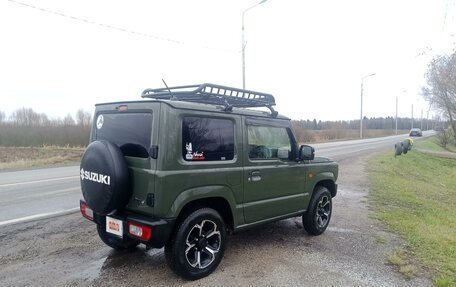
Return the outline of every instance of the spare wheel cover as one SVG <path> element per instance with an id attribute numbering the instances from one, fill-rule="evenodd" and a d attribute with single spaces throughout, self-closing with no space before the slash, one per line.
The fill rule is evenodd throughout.
<path id="1" fill-rule="evenodd" d="M 80 168 L 80 180 L 83 197 L 88 205 L 96 212 L 102 214 L 107 214 L 116 209 L 123 208 L 127 203 L 130 196 L 128 190 L 129 178 L 128 169 L 123 155 L 121 151 L 117 146 L 110 142 L 101 140 L 92 142 L 87 148 L 82 158 Z"/>

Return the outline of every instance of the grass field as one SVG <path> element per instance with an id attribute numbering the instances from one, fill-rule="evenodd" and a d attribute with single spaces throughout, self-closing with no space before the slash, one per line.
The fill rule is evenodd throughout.
<path id="1" fill-rule="evenodd" d="M 434 282 L 436 286 L 456 286 L 456 159 L 436 157 L 432 155 L 413 150 L 407 154 L 394 158 L 392 153 L 383 154 L 371 159 L 369 166 L 369 172 L 373 187 L 369 197 L 375 212 L 375 216 L 386 223 L 393 231 L 402 235 L 407 242 L 410 250 L 408 252 L 416 256 L 417 259 L 434 273 Z M 401 265 L 401 250 L 397 253 L 389 256 L 388 261 L 402 268 L 406 265 Z M 417 145 L 437 150 L 431 139 Z"/>
<path id="2" fill-rule="evenodd" d="M 432 137 L 430 138 L 425 140 L 415 141 L 414 144 L 417 148 L 432 151 L 442 152 L 447 151 L 456 152 L 456 145 L 452 144 L 453 143 L 448 144 L 446 148 L 441 147 L 437 138 L 438 137 Z"/>
<path id="3" fill-rule="evenodd" d="M 80 161 L 85 148 L 48 147 L 0 147 L 0 170 L 20 169 L 36 167 L 42 167 L 64 165 L 76 163 Z"/>

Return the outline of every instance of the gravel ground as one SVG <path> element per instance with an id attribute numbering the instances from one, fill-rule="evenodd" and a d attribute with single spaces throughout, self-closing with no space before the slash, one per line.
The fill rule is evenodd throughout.
<path id="1" fill-rule="evenodd" d="M 166 265 L 163 250 L 146 250 L 143 245 L 131 252 L 116 252 L 105 246 L 98 238 L 95 226 L 77 213 L 38 221 L 0 227 L 0 286 L 432 286 L 428 273 L 418 266 L 417 277 L 408 280 L 396 271 L 395 267 L 388 264 L 386 258 L 397 248 L 404 248 L 402 240 L 384 229 L 382 224 L 371 218 L 366 196 L 370 187 L 365 172 L 366 155 L 340 161 L 339 193 L 333 202 L 333 213 L 329 229 L 321 236 L 311 237 L 304 231 L 300 218 L 294 218 L 262 226 L 230 236 L 224 258 L 218 268 L 212 275 L 194 282 L 186 281 L 172 273 Z"/>

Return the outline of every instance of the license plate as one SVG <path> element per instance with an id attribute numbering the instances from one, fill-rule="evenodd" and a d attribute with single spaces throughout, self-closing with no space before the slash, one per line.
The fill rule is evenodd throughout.
<path id="1" fill-rule="evenodd" d="M 107 216 L 106 219 L 106 230 L 107 232 L 118 236 L 121 237 L 123 236 L 123 221 Z"/>

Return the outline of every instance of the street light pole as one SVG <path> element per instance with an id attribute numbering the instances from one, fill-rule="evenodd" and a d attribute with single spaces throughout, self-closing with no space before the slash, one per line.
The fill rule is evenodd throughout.
<path id="1" fill-rule="evenodd" d="M 372 73 L 374 74 L 367 75 L 361 78 L 361 97 L 360 120 L 360 139 L 364 138 L 363 137 L 363 82 L 365 78 L 376 75 L 376 73 Z"/>
<path id="2" fill-rule="evenodd" d="M 411 108 L 412 106 L 411 113 L 411 129 L 415 128 L 414 127 L 414 125 L 413 120 L 414 122 L 413 115 L 413 103 L 412 105 Z"/>
<path id="3" fill-rule="evenodd" d="M 244 19 L 245 13 L 255 7 L 267 1 L 268 0 L 262 0 L 262 1 L 244 10 L 242 14 L 242 45 L 241 49 L 242 53 L 242 75 L 243 89 L 245 89 L 245 49 L 246 45 L 245 40 L 245 35 L 244 30 L 245 32 Z"/>
<path id="4" fill-rule="evenodd" d="M 397 136 L 398 132 L 398 96 L 396 96 L 396 110 L 395 125 L 395 133 Z"/>
<path id="5" fill-rule="evenodd" d="M 420 129 L 423 130 L 423 109 L 421 109 L 421 114 L 420 125 Z"/>

